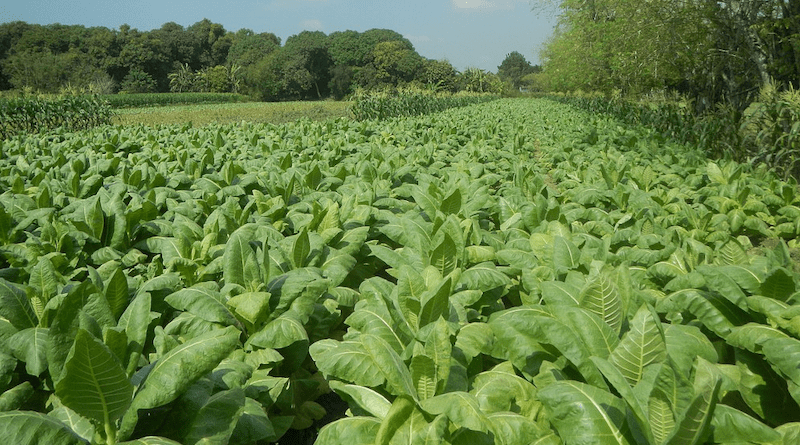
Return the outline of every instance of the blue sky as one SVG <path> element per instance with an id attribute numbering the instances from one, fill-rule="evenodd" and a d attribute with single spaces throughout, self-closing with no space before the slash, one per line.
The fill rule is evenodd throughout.
<path id="1" fill-rule="evenodd" d="M 186 27 L 205 18 L 220 24 L 230 31 L 248 28 L 256 32 L 272 32 L 283 40 L 304 30 L 318 30 L 328 33 L 350 29 L 361 32 L 373 28 L 386 28 L 399 32 L 411 41 L 422 56 L 433 59 L 447 59 L 459 70 L 476 67 L 495 72 L 508 52 L 519 51 L 532 63 L 538 63 L 538 50 L 552 32 L 555 21 L 553 15 L 532 13 L 530 0 L 226 0 L 24 0 L 4 2 L 0 7 L 0 23 L 21 20 L 29 23 L 42 24 L 60 23 L 70 25 L 101 26 L 116 29 L 125 23 L 142 31 L 154 29 L 167 22 L 175 22 Z"/>

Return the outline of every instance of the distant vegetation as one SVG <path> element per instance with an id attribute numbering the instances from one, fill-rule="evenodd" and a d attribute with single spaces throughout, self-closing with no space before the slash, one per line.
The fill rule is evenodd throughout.
<path id="1" fill-rule="evenodd" d="M 0 90 L 42 93 L 80 92 L 97 94 L 174 92 L 237 93 L 259 100 L 274 101 L 348 97 L 357 89 L 373 90 L 410 86 L 442 92 L 462 91 L 500 93 L 505 89 L 519 89 L 518 65 L 505 77 L 473 67 L 460 73 L 447 60 L 429 60 L 418 54 L 409 40 L 393 30 L 373 29 L 363 32 L 349 31 L 326 33 L 304 31 L 283 41 L 272 33 L 256 33 L 246 28 L 233 32 L 205 18 L 187 28 L 172 22 L 150 31 L 140 31 L 125 25 L 116 30 L 78 25 L 43 25 L 15 22 L 0 24 Z M 524 61 L 522 71 L 531 64 Z"/>

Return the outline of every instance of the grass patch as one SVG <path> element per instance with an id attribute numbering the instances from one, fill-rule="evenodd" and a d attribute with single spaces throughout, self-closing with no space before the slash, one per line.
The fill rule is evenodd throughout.
<path id="1" fill-rule="evenodd" d="M 114 123 L 122 125 L 148 125 L 153 126 L 165 124 L 183 124 L 191 122 L 195 125 L 202 125 L 214 123 L 236 123 L 244 121 L 259 123 L 268 123 L 279 124 L 293 121 L 303 118 L 307 118 L 311 120 L 322 120 L 349 116 L 348 108 L 351 104 L 347 102 L 319 101 L 321 102 L 284 102 L 270 103 L 260 102 L 166 106 L 135 108 L 117 110 L 117 114 L 114 118 Z"/>

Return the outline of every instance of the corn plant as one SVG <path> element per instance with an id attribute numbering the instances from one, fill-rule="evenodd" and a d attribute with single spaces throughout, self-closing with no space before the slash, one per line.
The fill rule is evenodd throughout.
<path id="1" fill-rule="evenodd" d="M 112 111 L 108 104 L 95 97 L 87 96 L 67 96 L 56 99 L 22 98 L 9 99 L 0 101 L 0 138 L 5 139 L 13 135 L 21 133 L 32 133 L 61 127 L 70 131 L 84 130 L 111 122 Z"/>

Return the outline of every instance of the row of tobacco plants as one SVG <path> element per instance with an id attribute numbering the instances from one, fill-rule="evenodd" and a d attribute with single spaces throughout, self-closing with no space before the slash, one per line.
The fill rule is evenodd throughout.
<path id="1" fill-rule="evenodd" d="M 315 438 L 317 445 L 426 443 L 447 444 L 795 444 L 800 442 L 800 322 L 798 252 L 800 191 L 764 170 L 725 161 L 710 162 L 700 150 L 668 141 L 652 130 L 629 127 L 547 100 L 499 100 L 422 117 L 360 122 L 344 120 L 273 125 L 117 127 L 6 139 L 0 150 L 0 439 L 13 444 L 252 444 Z M 337 397 L 348 405 L 345 412 L 332 412 Z"/>

